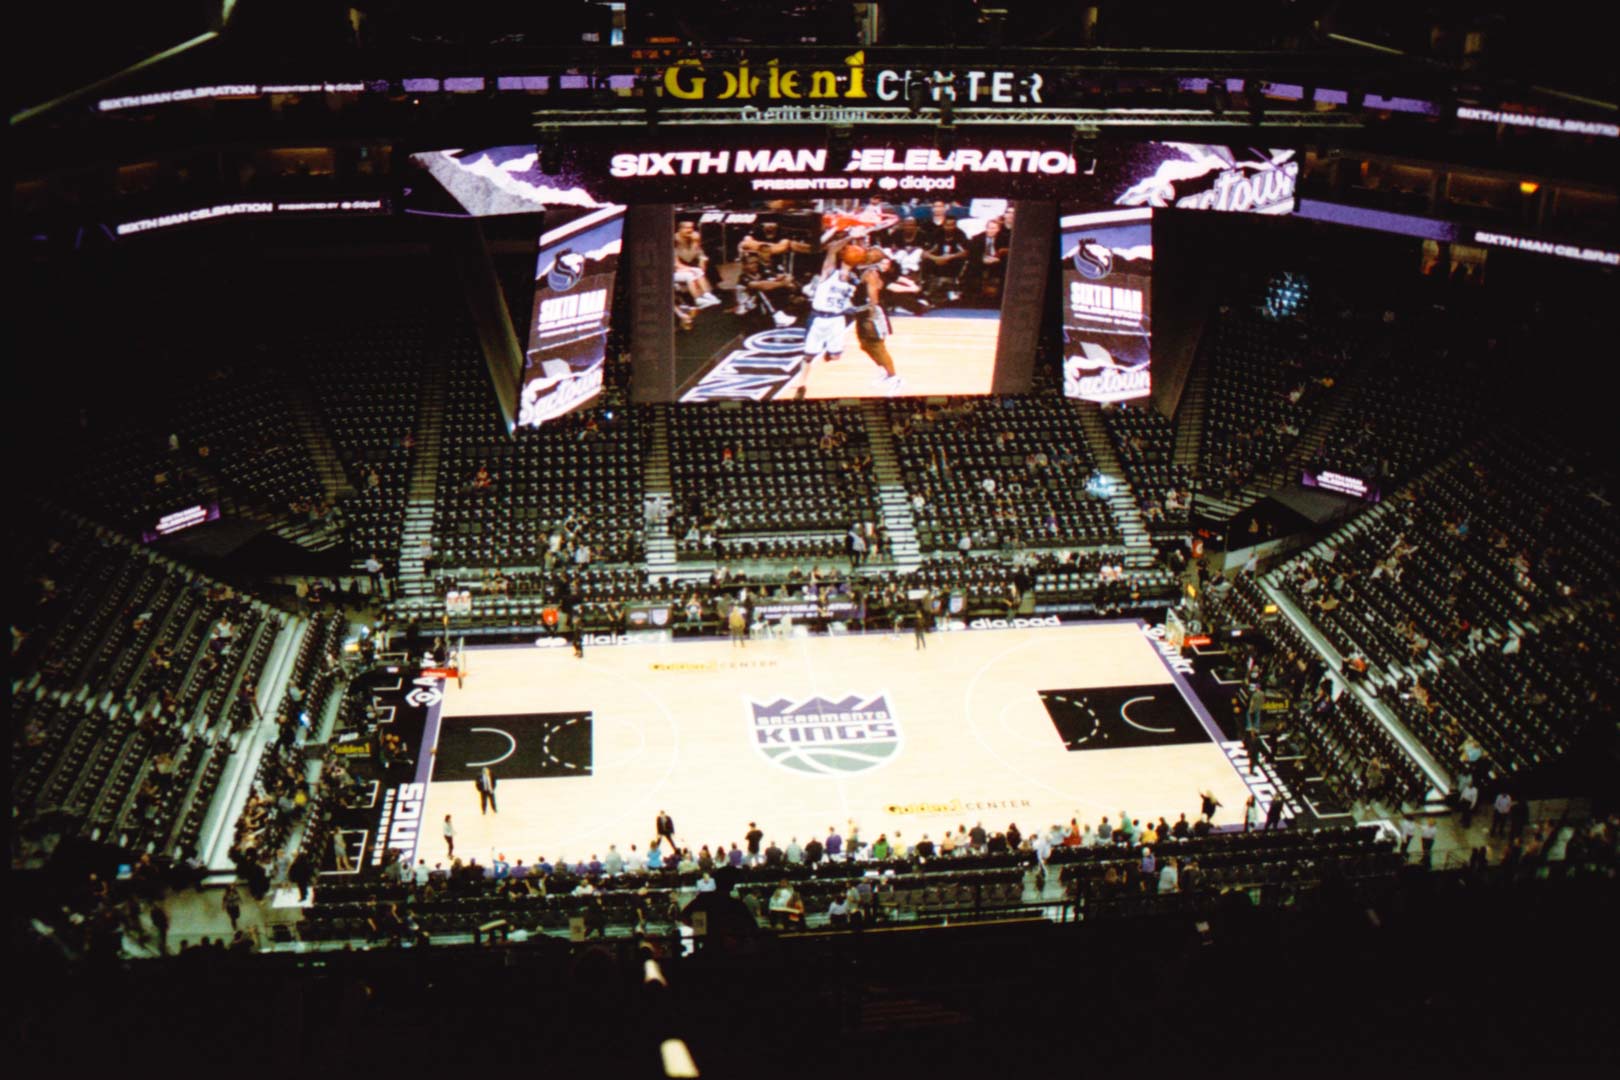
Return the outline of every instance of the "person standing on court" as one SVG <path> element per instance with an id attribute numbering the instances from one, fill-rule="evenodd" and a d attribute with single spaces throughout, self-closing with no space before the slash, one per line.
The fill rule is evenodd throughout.
<path id="1" fill-rule="evenodd" d="M 1222 805 L 1209 790 L 1200 793 L 1201 799 L 1201 814 L 1205 822 L 1212 823 L 1214 814 Z"/>
<path id="2" fill-rule="evenodd" d="M 1267 810 L 1265 824 L 1265 829 L 1269 831 L 1279 828 L 1281 824 L 1284 808 L 1284 800 L 1279 796 L 1274 796 Z"/>
<path id="3" fill-rule="evenodd" d="M 733 604 L 728 617 L 728 624 L 733 647 L 745 647 L 747 627 L 747 618 L 743 604 L 739 602 Z"/>
<path id="4" fill-rule="evenodd" d="M 914 651 L 919 650 L 926 651 L 926 637 L 928 626 L 928 616 L 927 612 L 919 608 L 914 617 L 914 631 L 915 647 Z"/>
<path id="5" fill-rule="evenodd" d="M 497 781 L 488 765 L 481 768 L 476 782 L 476 786 L 480 800 L 480 809 L 481 815 L 487 812 L 498 812 L 496 804 L 496 789 Z"/>
<path id="6" fill-rule="evenodd" d="M 760 862 L 761 844 L 764 835 L 755 822 L 750 822 L 745 838 L 747 846 L 747 857 L 750 865 L 756 865 Z"/>
<path id="7" fill-rule="evenodd" d="M 451 814 L 446 814 L 444 820 L 442 833 L 447 846 L 447 858 L 454 858 L 454 839 L 456 835 L 456 831 L 453 825 Z"/>
<path id="8" fill-rule="evenodd" d="M 667 841 L 672 848 L 674 847 L 675 829 L 672 817 L 665 810 L 660 810 L 657 815 L 655 825 L 655 834 L 660 838 Z"/>

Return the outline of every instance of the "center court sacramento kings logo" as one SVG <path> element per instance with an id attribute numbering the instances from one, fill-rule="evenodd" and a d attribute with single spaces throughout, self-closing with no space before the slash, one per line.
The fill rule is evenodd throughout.
<path id="1" fill-rule="evenodd" d="M 883 694 L 864 700 L 853 694 L 836 702 L 816 696 L 797 703 L 783 698 L 767 704 L 751 702 L 751 736 L 757 749 L 767 758 L 785 769 L 808 775 L 847 776 L 872 770 L 898 756 L 901 745 L 900 728 Z"/>

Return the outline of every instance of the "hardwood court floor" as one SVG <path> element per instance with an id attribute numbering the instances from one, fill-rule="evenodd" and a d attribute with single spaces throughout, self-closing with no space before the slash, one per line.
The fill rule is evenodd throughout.
<path id="1" fill-rule="evenodd" d="M 952 318 L 939 313 L 925 317 L 892 317 L 893 334 L 888 340 L 889 352 L 904 383 L 904 396 L 983 394 L 991 392 L 999 328 L 999 319 L 975 317 Z M 810 372 L 806 387 L 806 398 L 840 398 L 872 396 L 878 392 L 871 383 L 882 370 L 862 352 L 852 323 L 846 334 L 843 357 L 835 362 L 819 361 Z"/>
<path id="2" fill-rule="evenodd" d="M 741 842 L 750 820 L 783 846 L 857 823 L 867 843 L 885 832 L 912 841 L 981 820 L 992 832 L 1016 821 L 1022 830 L 1128 812 L 1140 820 L 1197 813 L 1199 790 L 1212 789 L 1224 805 L 1216 824 L 1240 821 L 1246 787 L 1188 705 L 1151 641 L 1134 622 L 930 634 L 927 651 L 916 651 L 910 634 L 756 640 L 739 649 L 723 641 L 588 648 L 583 660 L 562 649 L 511 647 L 472 650 L 464 688 L 447 686 L 419 853 L 430 864 L 443 859 L 442 817 L 454 815 L 458 854 L 487 864 L 494 852 L 531 863 L 540 855 L 578 860 L 634 844 L 645 852 L 658 810 L 669 810 L 684 846 Z M 772 741 L 783 710 L 816 696 L 867 712 L 834 731 L 840 744 L 810 744 L 819 760 L 771 761 L 765 751 L 791 758 L 795 749 Z M 473 765 L 496 758 L 499 813 L 480 816 Z M 886 712 L 898 731 L 866 722 Z"/>

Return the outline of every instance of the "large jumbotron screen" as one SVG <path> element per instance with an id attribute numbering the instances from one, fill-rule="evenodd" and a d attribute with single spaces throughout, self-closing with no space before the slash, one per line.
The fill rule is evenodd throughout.
<path id="1" fill-rule="evenodd" d="M 1062 265 L 1064 390 L 1070 396 L 1104 402 L 1138 399 L 1151 394 L 1153 214 L 1158 207 L 1282 215 L 1293 211 L 1298 167 L 1293 150 L 1149 141 L 1110 143 L 1084 162 L 1041 132 L 963 131 L 951 151 L 894 131 L 853 132 L 850 146 L 834 150 L 823 131 L 761 129 L 560 142 L 546 153 L 533 145 L 416 154 L 413 159 L 427 175 L 405 201 L 408 212 L 457 216 L 545 212 L 550 235 L 579 217 L 620 228 L 612 207 L 632 206 L 622 237 L 634 280 L 637 401 L 705 401 L 1019 392 L 1027 387 L 1053 238 Z M 601 365 L 579 351 L 586 331 L 603 344 L 610 310 L 573 311 L 556 291 L 563 278 L 541 252 L 521 416 L 540 423 L 590 399 Z M 1013 252 L 1020 199 L 1027 217 L 1018 253 Z M 1051 207 L 1063 208 L 1055 230 Z"/>
<path id="2" fill-rule="evenodd" d="M 876 195 L 865 199 L 784 200 L 738 205 L 679 206 L 675 215 L 672 317 L 676 320 L 676 387 L 680 402 L 912 395 L 985 394 L 992 390 L 1009 249 L 1017 209 L 1006 199 L 888 201 Z"/>

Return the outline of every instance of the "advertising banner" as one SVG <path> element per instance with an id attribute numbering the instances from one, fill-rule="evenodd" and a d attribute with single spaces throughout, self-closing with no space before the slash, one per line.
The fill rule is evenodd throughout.
<path id="1" fill-rule="evenodd" d="M 1379 487 L 1374 481 L 1330 470 L 1313 470 L 1307 469 L 1302 472 L 1301 481 L 1302 485 L 1362 499 L 1371 503 L 1378 503 L 1382 497 Z"/>
<path id="2" fill-rule="evenodd" d="M 1067 203 L 1059 224 L 1064 294 L 1064 395 L 1106 404 L 1141 399 L 1151 395 L 1152 282 L 1153 266 L 1152 217 L 1158 207 L 1237 213 L 1289 214 L 1294 211 L 1298 169 L 1294 150 L 1232 147 L 1170 142 L 1136 142 L 1110 147 L 1087 174 L 1088 196 Z"/>
<path id="3" fill-rule="evenodd" d="M 149 526 L 143 529 L 141 535 L 143 542 L 150 544 L 158 540 L 184 530 L 218 520 L 222 514 L 218 503 L 209 503 L 196 505 L 164 514 Z"/>
<path id="4" fill-rule="evenodd" d="M 458 216 L 482 216 L 528 212 L 563 205 L 591 208 L 610 203 L 684 203 L 746 199 L 881 197 L 888 201 L 989 198 L 1066 198 L 1087 187 L 1065 137 L 1036 130 L 965 129 L 951 132 L 951 147 L 942 147 L 931 130 L 856 130 L 846 144 L 830 145 L 825 127 L 746 127 L 674 131 L 623 139 L 559 142 L 542 153 L 535 144 L 412 154 L 413 164 L 427 175 L 412 181 L 405 203 L 409 212 Z"/>
<path id="5" fill-rule="evenodd" d="M 518 423 L 533 427 L 562 415 L 595 398 L 601 392 L 614 286 L 622 240 L 624 207 L 603 207 L 543 234 L 536 266 L 535 298 L 521 383 Z"/>

